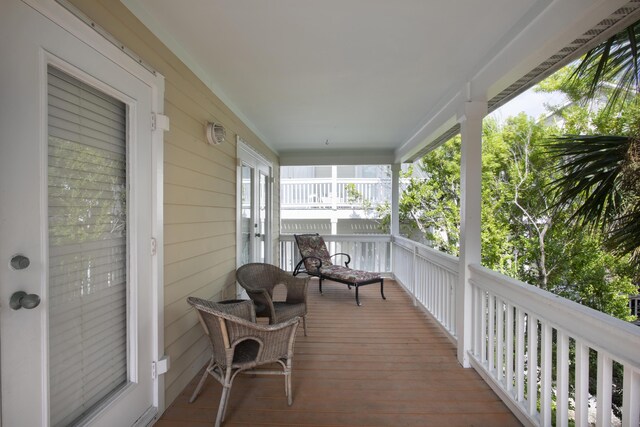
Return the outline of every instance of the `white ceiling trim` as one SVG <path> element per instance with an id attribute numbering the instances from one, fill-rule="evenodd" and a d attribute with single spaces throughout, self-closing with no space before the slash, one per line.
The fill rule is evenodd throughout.
<path id="1" fill-rule="evenodd" d="M 389 150 L 318 150 L 282 151 L 280 154 L 280 166 L 332 165 L 389 165 L 395 163 L 395 157 L 393 151 Z"/>

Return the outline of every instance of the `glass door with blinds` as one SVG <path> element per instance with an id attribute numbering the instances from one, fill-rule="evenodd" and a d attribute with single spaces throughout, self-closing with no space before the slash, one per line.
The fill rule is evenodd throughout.
<path id="1" fill-rule="evenodd" d="M 51 425 L 70 425 L 128 383 L 127 318 L 128 247 L 127 140 L 127 106 L 122 102 L 49 65 L 48 74 L 48 168 L 49 304 L 49 380 Z"/>
<path id="2" fill-rule="evenodd" d="M 153 88 L 54 23 L 17 0 L 9 0 L 0 21 L 0 50 L 17 52 L 11 60 L 0 63 L 0 75 L 12 84 L 3 86 L 0 101 L 3 113 L 0 123 L 0 218 L 4 224 L 0 242 L 0 296 L 4 310 L 0 311 L 2 425 L 66 426 L 70 425 L 129 426 L 140 420 L 151 420 L 156 410 L 157 380 L 151 376 L 157 337 L 154 333 L 154 275 L 152 271 L 152 132 L 150 126 Z M 19 26 L 9 16 L 23 16 Z"/>

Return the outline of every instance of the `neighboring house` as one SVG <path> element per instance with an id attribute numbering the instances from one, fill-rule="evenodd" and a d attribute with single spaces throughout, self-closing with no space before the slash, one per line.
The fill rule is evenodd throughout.
<path id="1" fill-rule="evenodd" d="M 192 296 L 220 300 L 238 296 L 234 270 L 245 261 L 280 262 L 280 165 L 391 165 L 391 189 L 396 188 L 401 163 L 414 161 L 456 133 L 462 133 L 461 258 L 451 259 L 400 237 L 397 229 L 397 192 L 392 191 L 391 235 L 377 236 L 392 247 L 393 270 L 388 272 L 440 321 L 456 347 L 459 364 L 476 369 L 519 418 L 535 425 L 551 424 L 551 334 L 579 342 L 580 368 L 589 349 L 598 349 L 602 400 L 610 399 L 611 384 L 606 375 L 613 361 L 625 365 L 625 425 L 632 426 L 640 413 L 640 335 L 615 321 L 479 267 L 481 128 L 484 115 L 584 51 L 585 47 L 639 14 L 640 4 L 625 0 L 497 0 L 457 2 L 351 2 L 246 1 L 180 2 L 136 0 L 0 0 L 0 370 L 2 426 L 64 425 L 80 420 L 90 426 L 148 425 L 172 403 L 209 359 L 209 345 L 186 298 Z M 541 331 L 541 403 L 524 401 L 525 380 L 522 368 L 504 378 L 492 352 L 519 356 L 512 366 L 524 368 L 524 317 L 537 320 L 528 330 L 529 344 L 537 358 L 538 324 Z M 243 92 L 230 99 L 212 76 L 226 75 Z M 303 108 L 319 105 L 337 124 Z M 516 350 L 502 353 L 493 345 L 516 341 Z M 312 53 L 313 64 L 295 58 L 300 53 Z M 174 25 L 180 25 L 189 42 L 177 36 Z M 506 330 L 519 333 L 513 341 L 504 338 Z M 275 62 L 267 61 L 280 54 L 292 55 Z M 560 415 L 568 401 L 558 401 Z M 367 38 L 381 37 L 372 47 Z"/>
<path id="2" fill-rule="evenodd" d="M 285 166 L 281 167 L 280 198 L 281 234 L 315 233 L 326 234 L 379 234 L 383 233 L 376 210 L 380 204 L 390 201 L 391 195 L 390 167 L 383 165 L 364 166 L 360 165 L 348 166 Z"/>

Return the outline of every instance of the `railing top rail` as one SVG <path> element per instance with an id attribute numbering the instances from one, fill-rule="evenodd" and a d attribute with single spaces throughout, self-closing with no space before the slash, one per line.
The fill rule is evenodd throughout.
<path id="1" fill-rule="evenodd" d="M 480 288 L 494 293 L 512 304 L 521 308 L 535 316 L 545 320 L 558 329 L 566 331 L 574 338 L 579 338 L 587 343 L 596 350 L 602 350 L 612 355 L 618 361 L 628 363 L 636 367 L 640 367 L 640 328 L 634 325 L 572 301 L 478 265 L 470 265 L 472 283 Z"/>
<path id="2" fill-rule="evenodd" d="M 352 241 L 363 242 L 390 242 L 392 237 L 388 234 L 346 234 L 336 235 L 326 234 L 322 234 L 322 236 L 326 242 L 348 242 Z M 286 234 L 282 233 L 284 234 L 280 234 L 280 241 L 294 241 L 294 234 Z"/>
<path id="3" fill-rule="evenodd" d="M 279 182 L 283 184 L 292 183 L 290 184 L 299 183 L 328 183 L 332 182 L 332 178 L 281 178 Z"/>
<path id="4" fill-rule="evenodd" d="M 425 258 L 439 266 L 444 268 L 454 273 L 458 273 L 459 258 L 432 248 L 404 237 L 397 235 L 392 235 L 392 242 L 410 251 L 416 251 L 417 255 L 423 258 Z"/>
<path id="5" fill-rule="evenodd" d="M 391 182 L 391 178 L 337 178 L 335 182 L 344 183 L 386 183 Z M 280 182 L 284 184 L 291 183 L 297 183 L 332 182 L 334 178 L 281 178 Z"/>

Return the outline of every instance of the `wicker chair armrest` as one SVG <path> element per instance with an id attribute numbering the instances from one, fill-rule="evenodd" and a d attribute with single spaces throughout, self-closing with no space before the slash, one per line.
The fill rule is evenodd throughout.
<path id="1" fill-rule="evenodd" d="M 257 311 L 256 315 L 260 316 L 266 314 L 271 318 L 275 318 L 275 309 L 270 293 L 265 289 L 245 289 L 248 295 L 251 299 L 257 306 L 262 307 L 262 310 Z"/>
<path id="2" fill-rule="evenodd" d="M 269 325 L 265 325 L 247 322 L 235 322 L 227 326 L 227 330 L 229 335 L 229 340 L 232 348 L 249 338 L 262 343 L 262 352 L 255 362 L 273 361 L 293 356 L 293 345 L 297 328 L 300 322 L 300 318 L 296 317 L 285 322 Z"/>
<path id="3" fill-rule="evenodd" d="M 246 328 L 247 331 L 252 331 L 251 333 L 267 334 L 275 331 L 286 330 L 290 329 L 292 325 L 296 325 L 300 322 L 301 318 L 300 317 L 296 317 L 286 321 L 273 324 L 267 324 L 248 322 L 241 319 L 233 319 L 234 322 Z M 236 338 L 241 336 L 237 335 Z"/>
<path id="4" fill-rule="evenodd" d="M 345 262 L 345 267 L 348 267 L 350 262 L 351 262 L 351 258 L 349 254 L 345 253 L 336 253 L 330 256 L 330 258 L 332 258 L 340 255 L 348 257 L 347 258 L 347 260 Z"/>
<path id="5" fill-rule="evenodd" d="M 193 297 L 188 297 L 187 300 L 189 304 L 223 312 L 243 319 L 249 321 L 255 322 L 255 307 L 252 301 L 244 301 L 227 304 L 223 304 L 209 300 Z"/>

